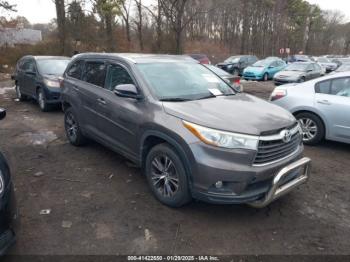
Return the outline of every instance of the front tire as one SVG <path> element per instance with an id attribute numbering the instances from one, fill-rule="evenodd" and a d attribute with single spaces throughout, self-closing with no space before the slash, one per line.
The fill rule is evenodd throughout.
<path id="1" fill-rule="evenodd" d="M 21 89 L 18 83 L 16 83 L 15 88 L 17 98 L 19 101 L 23 101 L 27 100 L 27 97 L 26 96 L 22 94 Z"/>
<path id="2" fill-rule="evenodd" d="M 312 113 L 304 112 L 306 113 L 300 113 L 295 116 L 296 118 L 299 122 L 302 128 L 303 134 L 303 140 L 304 144 L 311 145 L 316 145 L 322 141 L 325 135 L 325 128 L 323 123 L 321 119 L 316 115 Z"/>
<path id="3" fill-rule="evenodd" d="M 189 189 L 189 185 L 187 176 L 184 165 L 177 152 L 167 143 L 157 145 L 151 149 L 146 158 L 145 168 L 147 180 L 150 188 L 154 196 L 162 203 L 171 207 L 180 207 L 191 201 L 191 195 Z"/>
<path id="4" fill-rule="evenodd" d="M 299 83 L 304 83 L 306 81 L 305 77 L 301 77 L 298 82 Z"/>
<path id="5" fill-rule="evenodd" d="M 236 76 L 240 76 L 238 75 L 240 74 L 238 69 L 236 68 L 234 68 L 232 72 L 232 75 Z"/>
<path id="6" fill-rule="evenodd" d="M 269 77 L 268 78 L 268 73 L 265 73 L 263 76 L 263 81 L 266 81 L 264 82 L 268 81 Z"/>
<path id="7" fill-rule="evenodd" d="M 87 140 L 85 136 L 83 134 L 77 119 L 76 116 L 71 108 L 69 108 L 65 110 L 65 114 L 64 118 L 65 128 L 66 135 L 70 143 L 75 146 L 82 146 L 86 144 Z"/>
<path id="8" fill-rule="evenodd" d="M 41 111 L 46 112 L 47 112 L 51 109 L 50 108 L 49 104 L 47 104 L 45 93 L 43 89 L 41 88 L 39 88 L 37 92 L 37 99 L 39 106 L 41 110 Z"/>

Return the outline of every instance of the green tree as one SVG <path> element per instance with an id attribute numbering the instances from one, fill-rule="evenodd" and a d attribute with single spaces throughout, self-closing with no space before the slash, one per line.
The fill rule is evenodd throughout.
<path id="1" fill-rule="evenodd" d="M 117 46 L 115 38 L 113 32 L 113 28 L 115 24 L 116 16 L 122 14 L 121 8 L 124 1 L 125 0 L 94 0 L 94 8 L 101 20 L 104 25 L 106 36 L 106 38 L 107 50 L 111 52 L 115 51 Z"/>

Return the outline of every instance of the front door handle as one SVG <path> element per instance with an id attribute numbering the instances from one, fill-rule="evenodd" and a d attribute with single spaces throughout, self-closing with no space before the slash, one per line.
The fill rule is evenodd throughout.
<path id="1" fill-rule="evenodd" d="M 317 100 L 317 103 L 325 105 L 331 105 L 331 103 L 327 100 Z"/>
<path id="2" fill-rule="evenodd" d="M 107 104 L 105 100 L 103 98 L 99 98 L 97 99 L 98 103 L 99 103 L 103 105 L 106 105 Z"/>

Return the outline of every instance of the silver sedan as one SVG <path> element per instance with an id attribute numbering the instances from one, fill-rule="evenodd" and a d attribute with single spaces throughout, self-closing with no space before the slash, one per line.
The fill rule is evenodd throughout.
<path id="1" fill-rule="evenodd" d="M 305 144 L 315 145 L 324 139 L 348 143 L 350 143 L 350 72 L 344 72 L 330 75 L 299 84 L 288 84 L 277 87 L 272 93 L 270 98 L 271 102 L 288 110 L 299 120 L 303 131 L 303 139 Z"/>

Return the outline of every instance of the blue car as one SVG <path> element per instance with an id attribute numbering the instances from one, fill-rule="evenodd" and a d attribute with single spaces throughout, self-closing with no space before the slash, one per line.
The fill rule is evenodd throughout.
<path id="1" fill-rule="evenodd" d="M 268 81 L 269 79 L 273 79 L 273 76 L 277 73 L 282 70 L 286 67 L 286 63 L 282 60 L 275 60 L 265 59 L 267 60 L 262 60 L 258 61 L 254 64 L 253 65 L 246 68 L 243 72 L 243 78 L 247 80 L 259 80 Z"/>

